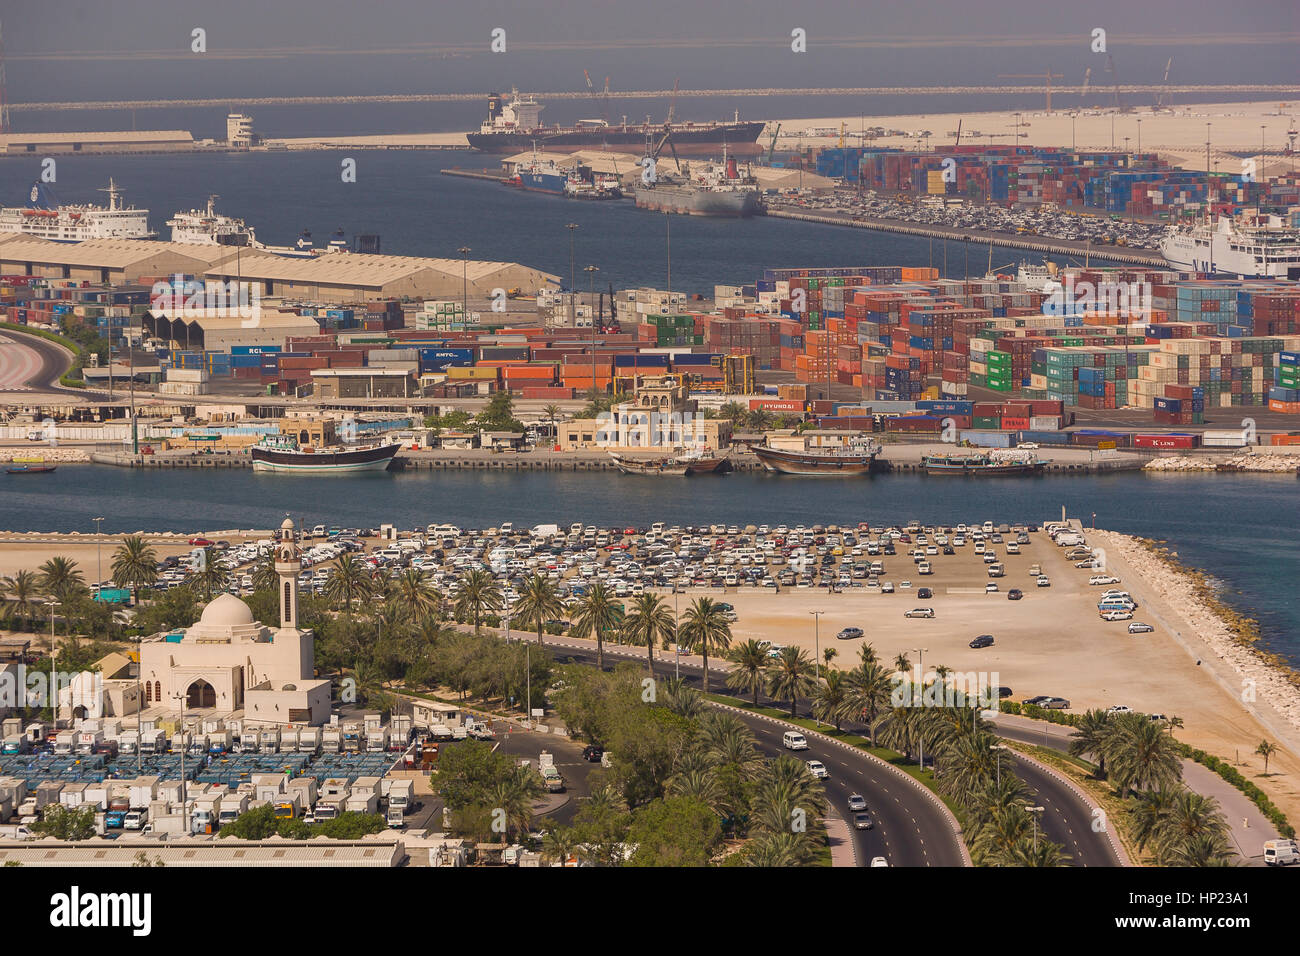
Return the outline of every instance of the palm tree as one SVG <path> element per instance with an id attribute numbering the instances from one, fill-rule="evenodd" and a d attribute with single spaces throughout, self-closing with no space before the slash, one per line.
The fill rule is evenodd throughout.
<path id="1" fill-rule="evenodd" d="M 546 621 L 557 618 L 563 613 L 564 605 L 559 595 L 556 583 L 544 575 L 534 574 L 523 585 L 519 598 L 513 607 L 512 617 L 525 626 L 536 628 L 538 645 L 544 644 L 543 634 Z"/>
<path id="2" fill-rule="evenodd" d="M 813 662 L 804 649 L 791 646 L 782 649 L 779 656 L 768 665 L 768 691 L 774 699 L 789 699 L 791 717 L 796 716 L 797 699 L 812 693 L 818 685 L 813 675 Z"/>
<path id="3" fill-rule="evenodd" d="M 510 829 L 526 833 L 532 821 L 532 802 L 544 792 L 540 775 L 530 768 L 518 766 L 505 778 L 490 786 L 486 795 L 488 805 L 503 810 L 506 818 L 506 824 L 501 833 L 501 843 L 506 843 Z"/>
<path id="4" fill-rule="evenodd" d="M 21 570 L 12 575 L 3 579 L 3 589 L 9 598 L 8 602 L 13 612 L 26 627 L 29 623 L 37 608 L 40 580 L 36 574 L 28 570 Z"/>
<path id="5" fill-rule="evenodd" d="M 649 673 L 653 677 L 653 649 L 658 639 L 671 637 L 675 633 L 676 623 L 672 612 L 660 596 L 647 592 L 636 597 L 633 603 L 632 611 L 624 619 L 622 629 L 632 644 L 644 643 L 647 648 L 647 665 Z"/>
<path id="6" fill-rule="evenodd" d="M 352 600 L 368 598 L 374 591 L 374 583 L 370 566 L 363 560 L 350 553 L 344 553 L 326 580 L 324 594 L 331 604 L 343 604 L 347 613 L 351 613 Z"/>
<path id="7" fill-rule="evenodd" d="M 896 672 L 907 673 L 911 668 L 911 663 L 907 654 L 900 652 L 896 657 L 893 665 Z"/>
<path id="8" fill-rule="evenodd" d="M 548 830 L 543 838 L 542 849 L 542 855 L 546 859 L 563 865 L 575 852 L 580 841 L 573 827 L 553 827 Z"/>
<path id="9" fill-rule="evenodd" d="M 827 647 L 822 650 L 823 665 L 827 668 L 831 668 L 833 660 L 838 656 L 838 649 L 834 647 Z"/>
<path id="10" fill-rule="evenodd" d="M 150 586 L 158 579 L 157 556 L 153 547 L 142 536 L 135 535 L 124 538 L 121 545 L 115 550 L 111 564 L 112 578 L 115 584 L 131 589 L 133 597 L 138 601 L 138 589 L 143 586 Z"/>
<path id="11" fill-rule="evenodd" d="M 1173 788 L 1161 788 L 1136 795 L 1134 804 L 1129 810 L 1133 836 L 1139 851 L 1144 851 L 1148 844 L 1154 844 L 1159 840 L 1165 821 L 1177 795 Z"/>
<path id="12" fill-rule="evenodd" d="M 585 595 L 579 599 L 571 630 L 572 635 L 581 638 L 594 637 L 597 643 L 598 668 L 603 668 L 603 643 L 606 636 L 615 632 L 621 625 L 624 613 L 622 605 L 614 601 L 602 581 L 597 580 L 590 587 Z"/>
<path id="13" fill-rule="evenodd" d="M 719 410 L 719 415 L 725 419 L 729 420 L 734 430 L 739 429 L 742 422 L 744 422 L 748 414 L 748 410 L 738 402 L 734 401 L 730 401 L 723 405 Z"/>
<path id="14" fill-rule="evenodd" d="M 211 547 L 204 547 L 203 552 L 203 559 L 198 570 L 191 579 L 192 586 L 198 591 L 203 592 L 210 601 L 215 591 L 223 591 L 229 586 L 229 574 L 227 570 L 218 566 L 214 559 L 214 553 Z"/>
<path id="15" fill-rule="evenodd" d="M 847 675 L 842 671 L 828 670 L 814 693 L 812 712 L 817 719 L 834 725 L 837 732 L 841 729 L 842 722 L 854 715 L 855 709 L 850 698 Z"/>
<path id="16" fill-rule="evenodd" d="M 1165 722 L 1171 736 L 1172 736 L 1175 729 L 1182 729 L 1185 725 L 1183 718 L 1175 715 L 1167 718 Z"/>
<path id="17" fill-rule="evenodd" d="M 709 680 L 708 660 L 710 652 L 725 652 L 731 645 L 732 636 L 730 626 L 718 604 L 708 597 L 700 597 L 695 600 L 685 613 L 679 629 L 679 641 L 699 650 L 703 658 L 703 681 L 704 693 L 708 694 Z"/>
<path id="18" fill-rule="evenodd" d="M 393 599 L 398 606 L 402 608 L 412 622 L 418 622 L 430 617 L 438 618 L 441 605 L 441 597 L 427 574 L 418 568 L 411 567 L 403 570 L 396 579 Z"/>
<path id="19" fill-rule="evenodd" d="M 1277 745 L 1263 739 L 1254 751 L 1254 754 L 1262 756 L 1264 760 L 1264 775 L 1268 776 L 1268 764 L 1269 760 L 1277 751 Z"/>
<path id="20" fill-rule="evenodd" d="M 990 748 L 996 743 L 996 738 L 986 733 L 967 733 L 956 735 L 946 742 L 940 757 L 943 771 L 935 783 L 945 795 L 960 801 L 998 776 L 996 761 L 997 754 Z"/>
<path id="21" fill-rule="evenodd" d="M 254 590 L 259 591 L 267 590 L 276 591 L 279 585 L 279 576 L 275 568 L 273 558 L 267 557 L 256 563 L 251 572 L 251 576 Z"/>
<path id="22" fill-rule="evenodd" d="M 456 597 L 455 608 L 457 614 L 469 617 L 473 624 L 475 633 L 479 633 L 481 619 L 485 613 L 501 610 L 503 603 L 501 589 L 494 576 L 484 568 L 473 568 L 460 578 L 461 587 Z"/>
<path id="23" fill-rule="evenodd" d="M 874 661 L 860 665 L 848 674 L 848 698 L 852 705 L 855 714 L 860 715 L 866 723 L 871 741 L 874 747 L 879 715 L 888 709 L 891 697 L 892 681 L 890 677 L 880 665 Z"/>
<path id="24" fill-rule="evenodd" d="M 1170 738 L 1157 723 L 1140 714 L 1122 714 L 1114 719 L 1112 729 L 1102 743 L 1102 752 L 1111 765 L 1111 775 L 1121 796 L 1127 796 L 1132 789 L 1143 790 L 1173 784 L 1181 779 L 1181 766 L 1177 743 Z"/>
<path id="25" fill-rule="evenodd" d="M 864 642 L 859 648 L 859 663 L 863 665 L 874 663 L 878 663 L 878 655 L 873 645 Z"/>
<path id="26" fill-rule="evenodd" d="M 701 692 L 687 685 L 682 679 L 670 678 L 665 681 L 660 701 L 671 713 L 690 719 L 695 719 L 705 712 L 705 704 Z"/>
<path id="27" fill-rule="evenodd" d="M 1104 779 L 1106 775 L 1104 743 L 1112 728 L 1112 718 L 1108 712 L 1098 709 L 1092 709 L 1084 713 L 1076 726 L 1076 730 L 1072 734 L 1068 752 L 1073 756 L 1082 757 L 1093 755 L 1098 759 L 1098 778 Z"/>
<path id="28" fill-rule="evenodd" d="M 671 796 L 686 796 L 696 799 L 718 813 L 727 809 L 727 795 L 714 773 L 705 769 L 692 769 L 685 772 L 676 774 L 667 781 L 667 793 Z"/>
<path id="29" fill-rule="evenodd" d="M 1023 839 L 1014 846 L 1010 854 L 1009 865 L 1021 867 L 1062 867 L 1068 865 L 1071 858 L 1060 845 L 1046 839 L 1040 834 L 1037 840 Z"/>
<path id="30" fill-rule="evenodd" d="M 1229 843 L 1229 828 L 1216 800 L 1183 788 L 1174 792 L 1164 807 L 1154 839 L 1154 853 L 1157 864 L 1166 866 L 1211 865 L 1217 859 L 1226 859 L 1232 855 Z"/>
<path id="31" fill-rule="evenodd" d="M 758 706 L 759 695 L 766 685 L 766 667 L 769 660 L 765 646 L 756 640 L 749 639 L 732 648 L 727 658 L 736 665 L 727 675 L 724 681 L 729 688 L 746 693 L 752 692 L 754 707 Z"/>
<path id="32" fill-rule="evenodd" d="M 558 434 L 556 430 L 556 420 L 561 410 L 557 404 L 549 403 L 543 406 L 542 411 L 551 424 L 552 430 L 552 445 L 558 438 Z"/>
<path id="33" fill-rule="evenodd" d="M 75 561 L 63 556 L 53 556 L 40 566 L 40 586 L 44 591 L 62 602 L 67 602 L 73 595 L 81 593 L 85 588 L 83 573 L 79 570 Z"/>

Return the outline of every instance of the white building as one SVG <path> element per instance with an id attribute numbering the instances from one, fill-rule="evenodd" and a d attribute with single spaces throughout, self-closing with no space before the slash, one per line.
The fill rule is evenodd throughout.
<path id="1" fill-rule="evenodd" d="M 140 650 L 140 679 L 143 685 L 143 706 L 175 710 L 183 699 L 186 715 L 208 711 L 215 717 L 241 712 L 245 720 L 265 723 L 324 724 L 330 715 L 330 681 L 314 678 L 314 640 L 311 632 L 299 629 L 297 579 L 301 566 L 292 520 L 284 520 L 276 547 L 275 569 L 279 579 L 280 614 L 274 627 L 255 621 L 248 605 L 234 595 L 222 594 L 208 604 L 197 623 L 179 634 L 157 635 L 142 642 Z"/>
<path id="2" fill-rule="evenodd" d="M 252 128 L 252 117 L 245 114 L 231 113 L 227 115 L 226 137 L 227 145 L 233 148 L 249 148 L 253 143 L 254 136 Z"/>

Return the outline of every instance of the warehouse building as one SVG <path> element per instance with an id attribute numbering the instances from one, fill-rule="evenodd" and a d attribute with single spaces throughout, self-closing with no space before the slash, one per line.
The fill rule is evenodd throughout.
<path id="1" fill-rule="evenodd" d="M 348 253 L 329 253 L 311 258 L 294 258 L 254 252 L 227 259 L 207 270 L 207 279 L 225 281 L 238 280 L 260 284 L 261 295 L 340 303 L 379 298 L 460 299 L 463 293 L 475 298 L 491 297 L 495 289 L 532 291 L 558 286 L 558 277 L 517 263 Z"/>
<path id="2" fill-rule="evenodd" d="M 62 243 L 15 234 L 0 239 L 0 274 L 38 276 L 49 278 L 119 285 L 133 282 L 144 276 L 183 274 L 202 274 L 234 253 L 226 247 L 204 247 L 138 239 L 93 239 L 75 243 Z"/>
<path id="3" fill-rule="evenodd" d="M 319 369 L 311 371 L 315 397 L 321 399 L 371 398 L 407 398 L 420 396 L 420 388 L 414 372 L 405 368 L 353 368 Z"/>
<path id="4" fill-rule="evenodd" d="M 99 132 L 28 132 L 0 134 L 0 154 L 11 155 L 36 154 L 43 156 L 52 154 L 169 152 L 192 150 L 195 145 L 192 133 L 184 130 L 101 131 Z"/>
<path id="5" fill-rule="evenodd" d="M 155 309 L 143 313 L 141 321 L 145 334 L 163 340 L 168 347 L 191 351 L 229 352 L 233 346 L 271 346 L 283 348 L 287 338 L 319 334 L 319 326 L 314 318 L 300 316 L 293 312 L 261 306 L 248 317 L 227 314 L 224 310 L 185 310 L 178 313 Z"/>

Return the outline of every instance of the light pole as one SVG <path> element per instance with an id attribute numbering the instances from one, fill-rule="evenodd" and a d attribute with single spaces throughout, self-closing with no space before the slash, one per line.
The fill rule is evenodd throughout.
<path id="1" fill-rule="evenodd" d="M 92 522 L 96 524 L 97 548 L 97 571 L 96 594 L 102 587 L 103 580 L 102 571 L 102 523 L 105 517 L 97 517 L 92 519 Z"/>
<path id="2" fill-rule="evenodd" d="M 678 600 L 678 593 L 676 584 L 674 584 L 674 636 L 675 658 L 675 678 L 680 681 L 680 644 L 679 623 Z"/>
<path id="3" fill-rule="evenodd" d="M 463 274 L 462 301 L 463 313 L 462 322 L 468 324 L 467 293 L 467 257 L 471 249 L 466 246 L 458 247 L 458 253 L 462 256 L 463 268 Z"/>
<path id="4" fill-rule="evenodd" d="M 1034 826 L 1033 833 L 1033 843 L 1034 851 L 1036 854 L 1037 848 L 1037 814 L 1045 810 L 1044 806 L 1037 806 L 1035 807 L 1025 807 L 1026 811 L 1031 813 Z"/>
<path id="5" fill-rule="evenodd" d="M 918 692 L 922 698 L 921 705 L 924 706 L 924 685 L 923 654 L 929 648 L 911 648 L 918 656 Z M 918 740 L 919 757 L 918 767 L 919 771 L 924 771 L 924 747 L 923 740 Z"/>
<path id="6" fill-rule="evenodd" d="M 55 662 L 57 651 L 55 643 L 54 618 L 54 609 L 62 603 L 53 599 L 43 603 L 50 608 L 50 632 L 51 662 L 50 673 L 51 679 L 50 688 L 52 715 L 54 727 L 57 731 L 58 725 L 58 686 L 56 677 Z"/>
<path id="7" fill-rule="evenodd" d="M 996 758 L 996 784 L 1000 789 L 1000 761 L 1001 751 L 1009 750 L 1010 748 L 1003 744 L 990 745 L 990 750 L 998 752 Z"/>
<path id="8" fill-rule="evenodd" d="M 525 672 L 526 694 L 526 725 L 530 730 L 532 726 L 531 701 L 531 669 L 530 660 L 531 642 L 525 642 L 526 650 L 526 665 Z"/>
<path id="9" fill-rule="evenodd" d="M 185 756 L 188 743 L 186 738 L 185 715 L 186 697 L 182 693 L 173 698 L 179 702 L 181 714 L 180 727 L 180 758 L 181 799 L 183 823 L 183 832 L 189 836 L 189 824 L 185 762 Z"/>
<path id="10" fill-rule="evenodd" d="M 815 648 L 815 655 L 814 659 L 815 669 L 815 676 L 819 681 L 820 675 L 819 663 L 820 659 L 819 638 L 819 626 L 820 616 L 825 612 L 822 610 L 813 610 L 809 612 L 814 618 Z"/>
<path id="11" fill-rule="evenodd" d="M 597 393 L 596 381 L 597 373 L 597 329 L 595 313 L 591 314 L 592 335 L 592 386 L 593 398 Z M 583 268 L 589 277 L 589 308 L 594 298 L 594 275 L 600 269 L 594 265 L 589 265 Z"/>
<path id="12" fill-rule="evenodd" d="M 570 259 L 570 297 L 569 320 L 571 325 L 576 327 L 576 317 L 575 294 L 576 285 L 575 274 L 574 245 L 574 231 L 579 228 L 579 224 L 571 222 L 565 225 L 569 231 Z"/>

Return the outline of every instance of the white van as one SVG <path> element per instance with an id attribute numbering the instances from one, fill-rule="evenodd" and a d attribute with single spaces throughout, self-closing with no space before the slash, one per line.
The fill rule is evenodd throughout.
<path id="1" fill-rule="evenodd" d="M 806 737 L 801 733 L 793 731 L 788 731 L 783 734 L 782 742 L 784 747 L 789 750 L 808 750 L 808 743 Z"/>
<path id="2" fill-rule="evenodd" d="M 1300 863 L 1300 851 L 1295 840 L 1281 839 L 1266 841 L 1264 845 L 1264 861 L 1266 865 L 1272 866 L 1279 865 L 1283 866 Z"/>

